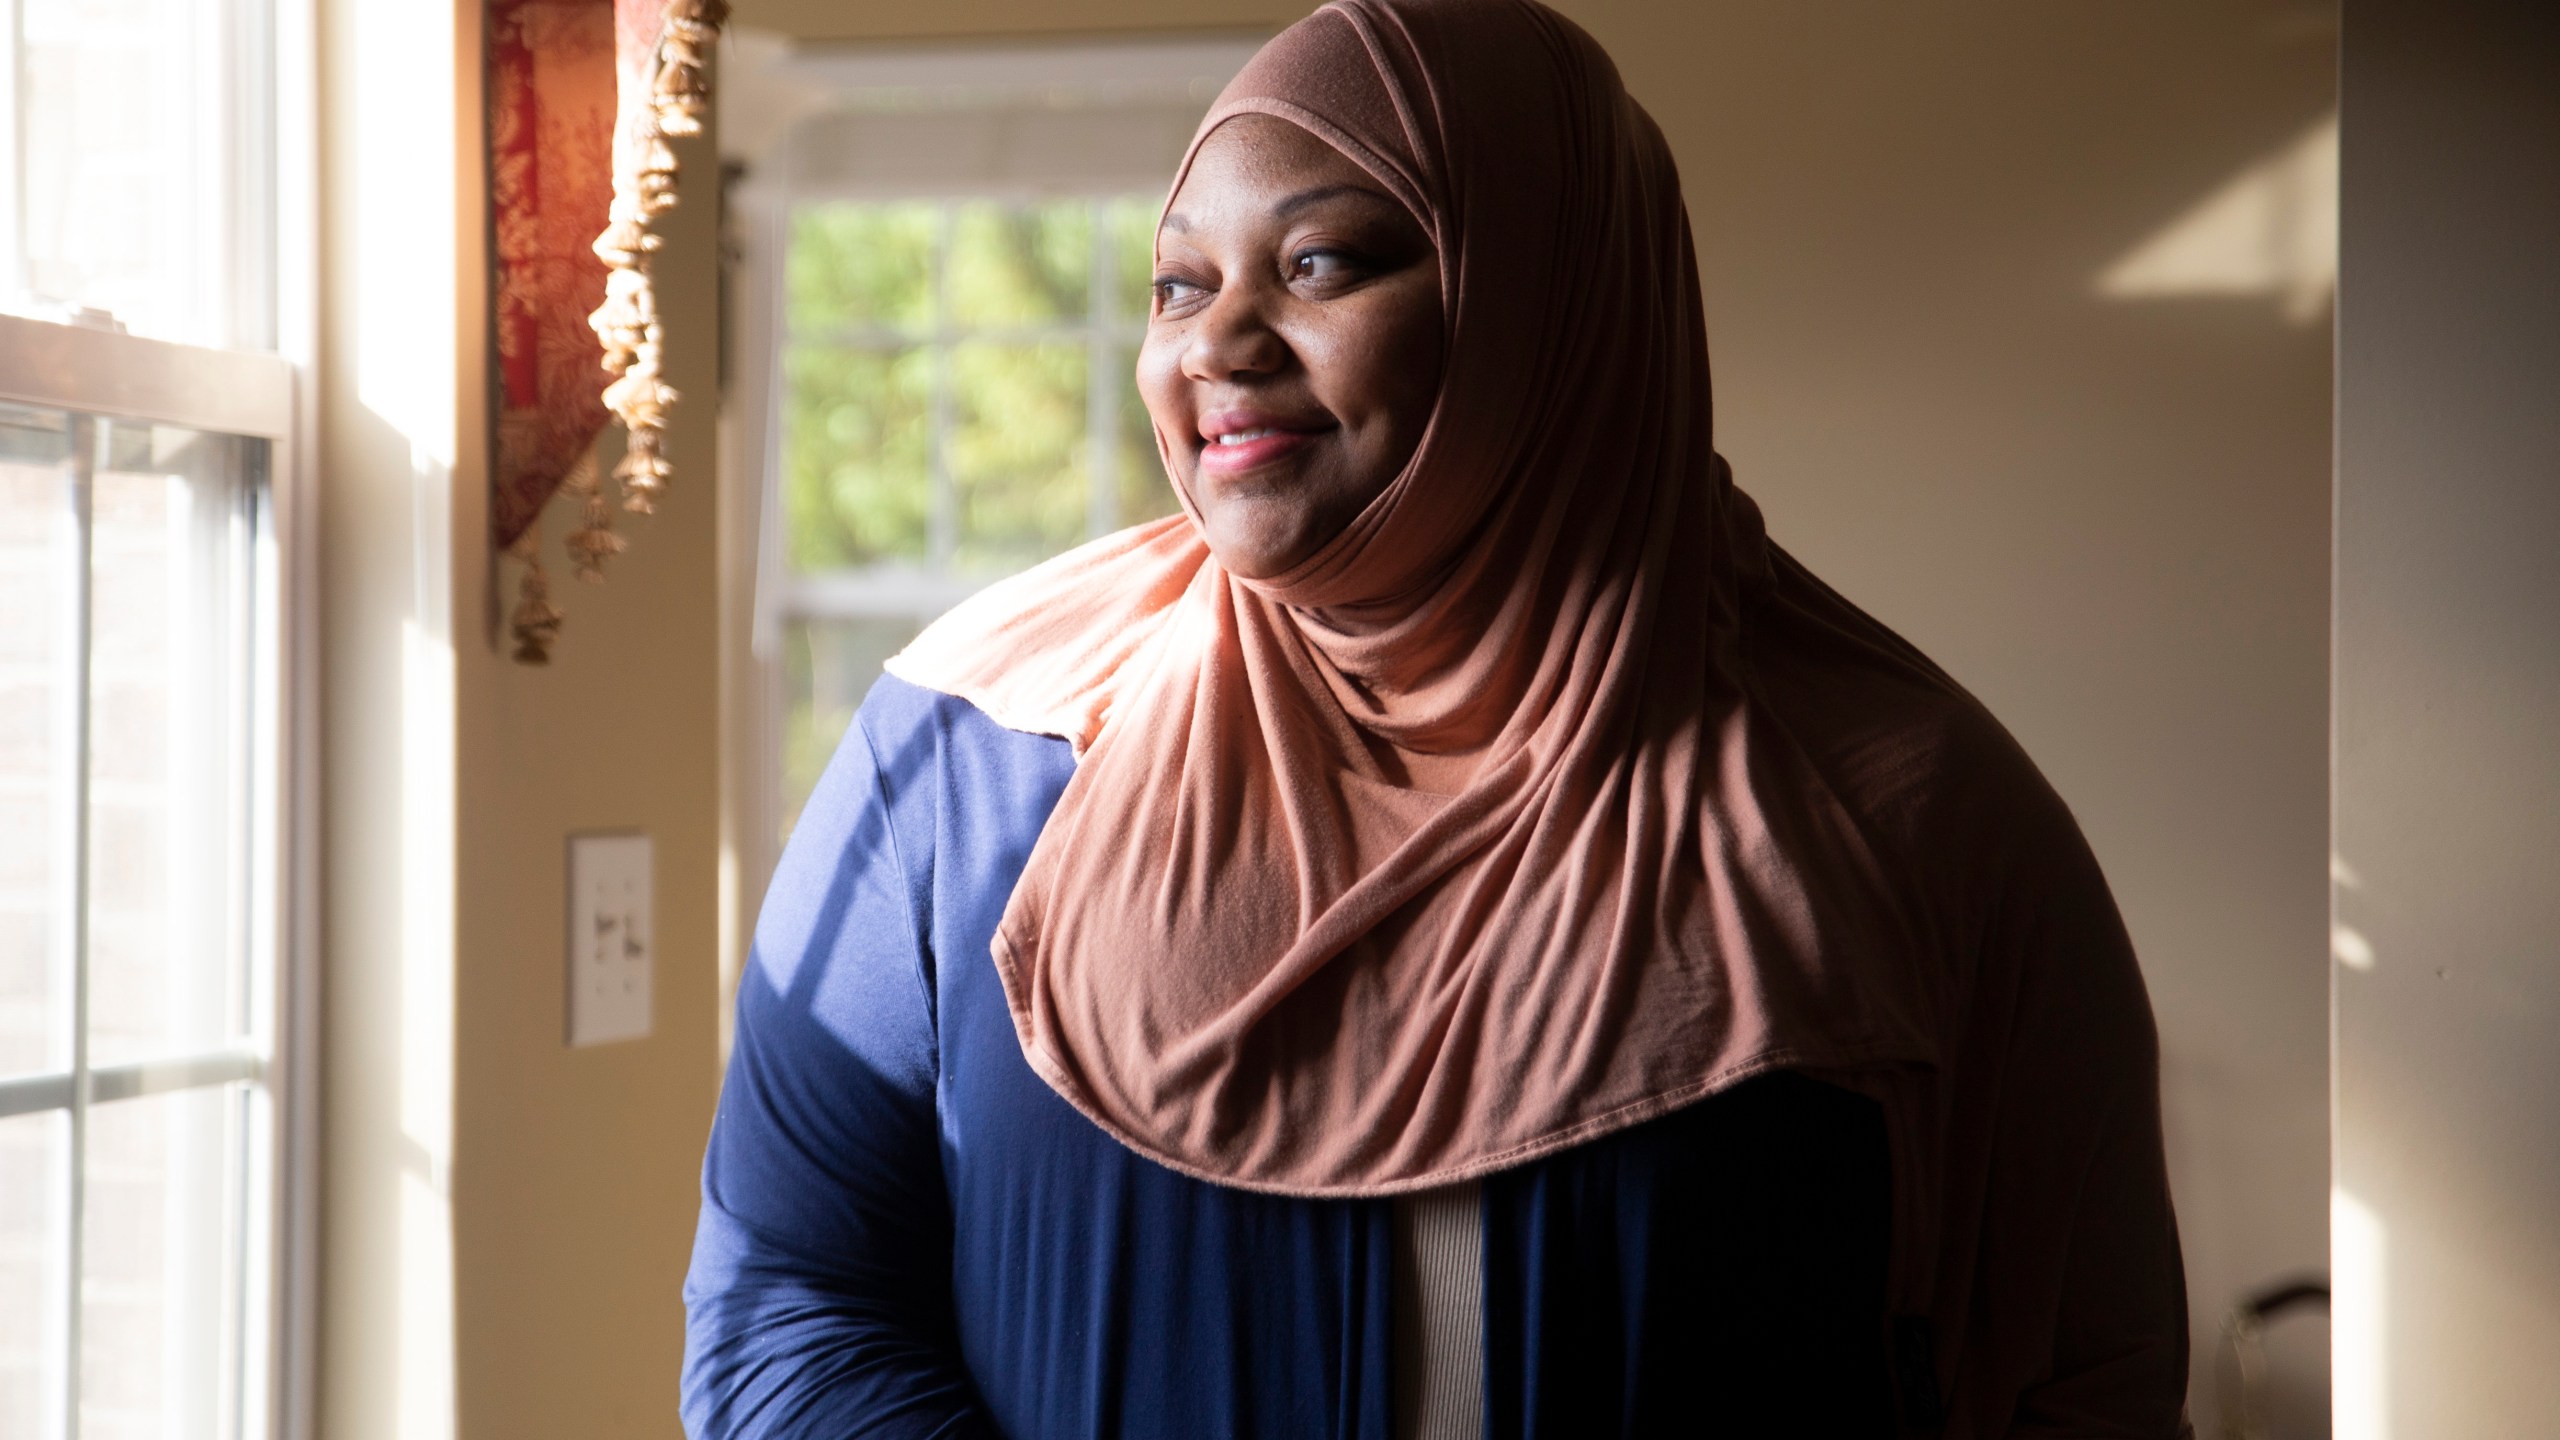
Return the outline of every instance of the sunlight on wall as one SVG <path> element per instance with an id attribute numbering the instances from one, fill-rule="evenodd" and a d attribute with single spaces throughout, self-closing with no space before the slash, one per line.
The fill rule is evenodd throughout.
<path id="1" fill-rule="evenodd" d="M 383 1057 L 397 1131 L 379 1153 L 396 1165 L 395 1254 L 385 1258 L 397 1293 L 383 1298 L 391 1373 L 378 1372 L 400 1440 L 445 1440 L 454 1433 L 455 1299 L 451 1169 L 454 1144 L 455 657 L 453 628 L 452 505 L 457 446 L 456 240 L 447 200 L 457 185 L 454 131 L 442 118 L 455 110 L 453 14 L 437 6 L 359 4 L 342 11 L 354 29 L 346 109 L 352 111 L 359 168 L 354 196 L 340 200 L 355 263 L 339 303 L 352 305 L 354 390 L 362 411 L 387 431 L 373 440 L 374 473 L 332 477 L 340 487 L 366 487 L 390 524 L 391 506 L 405 507 L 406 594 L 401 601 L 397 700 L 396 937 L 373 931 L 397 964 L 396 1054 Z"/>
<path id="2" fill-rule="evenodd" d="M 2381 1220 L 2371 1209 L 2344 1190 L 2332 1190 L 2331 1219 L 2333 1287 L 2333 1423 L 2335 1440 L 2389 1440 L 2387 1352 L 2386 1234 Z"/>
<path id="3" fill-rule="evenodd" d="M 2133 300 L 2209 297 L 2262 298 L 2274 301 L 2287 321 L 2305 326 L 2321 318 L 2334 292 L 2337 274 L 2338 120 L 2333 112 L 2294 140 L 2246 168 L 2110 266 L 2098 279 L 2097 292 L 2108 299 Z"/>
<path id="4" fill-rule="evenodd" d="M 454 660 L 446 595 L 434 584 L 420 583 L 416 617 L 403 625 L 402 732 L 403 808 L 398 1102 L 400 1131 L 399 1278 L 399 1433 L 403 1440 L 443 1440 L 453 1434 L 454 1273 L 451 1165 L 453 1138 L 454 937 L 453 716 Z M 423 573 L 449 534 L 442 473 L 421 461 L 416 489 L 420 518 L 417 562 Z"/>

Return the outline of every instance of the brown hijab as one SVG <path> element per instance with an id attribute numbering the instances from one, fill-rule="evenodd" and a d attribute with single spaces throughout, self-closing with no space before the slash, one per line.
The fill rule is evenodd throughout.
<path id="1" fill-rule="evenodd" d="M 2050 1330 L 2098 1137 L 2133 1127 L 2120 1204 L 2170 1289 L 2127 1312 L 2148 1344 L 2184 1327 L 2159 1162 L 2149 1014 L 2111 905 L 2067 815 L 1986 714 L 1923 659 L 1775 550 L 1713 447 L 1704 324 L 1682 191 L 1664 140 L 1587 34 L 1529 0 L 1338 0 L 1273 40 L 1219 98 L 1198 134 L 1248 112 L 1290 120 L 1341 150 L 1421 220 L 1440 250 L 1448 360 L 1433 421 L 1405 471 L 1336 539 L 1291 574 L 1249 582 L 1217 564 L 1187 514 L 1103 540 L 977 596 L 890 664 L 902 678 L 970 700 L 1002 724 L 1070 739 L 1081 761 L 1024 869 L 992 946 L 1026 1058 L 1051 1087 L 1125 1144 L 1179 1171 L 1223 1184 L 1303 1196 L 1378 1196 L 1476 1177 L 1632 1125 L 1777 1067 L 1820 1073 L 1883 1101 L 1896 1154 L 1896 1308 L 1982 1335 L 2011 1396 L 2055 1362 Z M 2011 1204 L 2028 1204 L 1997 1266 L 1979 1238 Z M 2042 1317 L 2022 1332 L 1969 1311 L 1984 1296 Z M 1407 782 L 1419 759 L 1470 778 L 1447 794 Z M 2058 942 L 2075 951 L 2059 983 L 2036 955 Z M 1923 1350 L 1922 1380 L 1952 1363 Z"/>

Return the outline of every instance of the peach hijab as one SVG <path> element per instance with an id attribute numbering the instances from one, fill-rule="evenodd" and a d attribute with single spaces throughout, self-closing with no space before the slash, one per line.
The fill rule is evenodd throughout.
<path id="1" fill-rule="evenodd" d="M 1067 736 L 1083 755 L 1012 896 L 993 946 L 1026 1056 L 1048 1083 L 1115 1136 L 1170 1167 L 1224 1183 L 1305 1196 L 1382 1193 L 1456 1182 L 1643 1120 L 1763 1069 L 1920 1054 L 1910 1020 L 1853 975 L 1854 961 L 1897 943 L 1871 857 L 1819 781 L 1753 716 L 1742 648 L 1746 592 L 1768 569 L 1755 514 L 1712 449 L 1706 344 L 1689 229 L 1670 153 L 1595 41 L 1536 5 L 1346 1 L 1278 36 L 1227 88 L 1198 133 L 1250 112 L 1291 120 L 1343 151 L 1424 223 L 1441 254 L 1448 358 L 1435 415 L 1405 471 L 1335 540 L 1291 574 L 1250 582 L 1220 568 L 1187 514 L 1098 543 L 975 599 L 922 636 L 891 670 L 976 703 L 1003 724 Z M 1454 794 L 1428 793 L 1404 781 L 1417 755 L 1473 773 Z"/>
<path id="2" fill-rule="evenodd" d="M 1448 356 L 1434 417 L 1407 468 L 1337 538 L 1291 574 L 1249 582 L 1222 569 L 1186 514 L 1107 538 L 981 593 L 929 629 L 888 668 L 1019 730 L 1067 738 L 1080 761 L 1027 861 L 991 945 L 1024 1055 L 1048 1085 L 1121 1142 L 1175 1170 L 1225 1185 L 1299 1196 L 1384 1196 L 1476 1177 L 1630 1126 L 1774 1068 L 1813 1072 L 1879 1101 L 1892 1154 L 1894 1351 L 1906 1422 L 1948 1436 L 2177 1434 L 2186 1362 L 2184 1291 L 2159 1135 L 2156 1040 L 2140 974 L 2108 890 L 2069 813 L 1994 719 L 1917 652 L 1772 545 L 1713 445 L 1704 323 L 1682 190 L 1664 141 L 1591 37 L 1533 0 L 1337 0 L 1271 41 L 1212 107 L 1198 134 L 1247 112 L 1289 120 L 1337 147 L 1422 220 L 1439 250 Z"/>

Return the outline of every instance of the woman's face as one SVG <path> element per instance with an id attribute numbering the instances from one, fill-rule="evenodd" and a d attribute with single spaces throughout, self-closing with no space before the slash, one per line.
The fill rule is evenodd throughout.
<path id="1" fill-rule="evenodd" d="M 1273 117 L 1245 114 L 1221 124 L 1202 144 L 1159 229 L 1152 315 L 1138 365 L 1138 386 L 1213 553 L 1228 570 L 1249 580 L 1275 577 L 1314 555 L 1398 475 L 1417 446 L 1436 401 L 1442 363 L 1443 325 L 1437 252 L 1421 226 L 1360 167 L 1303 129 Z"/>

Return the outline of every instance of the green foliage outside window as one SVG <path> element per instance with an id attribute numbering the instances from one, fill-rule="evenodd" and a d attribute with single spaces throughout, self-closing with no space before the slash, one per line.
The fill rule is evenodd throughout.
<path id="1" fill-rule="evenodd" d="M 789 563 L 802 575 L 899 562 L 989 575 L 1019 568 L 1086 539 L 1095 510 L 1089 386 L 1097 375 L 1113 389 L 1110 506 L 1119 525 L 1168 514 L 1174 506 L 1130 375 L 1148 298 L 1155 202 L 1134 198 L 1113 201 L 824 203 L 802 207 L 792 219 L 786 269 L 790 346 L 785 359 L 781 457 Z M 1094 248 L 1098 229 L 1109 249 L 1096 368 Z M 935 496 L 937 459 L 950 493 Z"/>
<path id="2" fill-rule="evenodd" d="M 932 264 L 943 208 L 925 201 L 882 204 L 832 204 L 801 207 L 793 214 L 785 261 L 789 328 L 803 334 L 862 324 L 914 328 L 931 324 Z"/>
<path id="3" fill-rule="evenodd" d="M 1156 199 L 1133 197 L 1102 202 L 833 202 L 802 205 L 791 218 L 785 260 L 787 340 L 781 363 L 781 477 L 787 568 L 802 578 L 884 568 L 988 577 L 1018 569 L 1088 539 L 1097 519 L 1128 526 L 1176 509 L 1132 375 L 1149 296 Z M 781 749 L 785 834 L 883 660 L 911 638 L 931 614 L 793 614 L 785 602 Z M 1109 502 L 1097 507 L 1093 426 L 1100 419 L 1108 442 Z M 1106 274 L 1095 276 L 1096 237 L 1105 245 Z"/>

